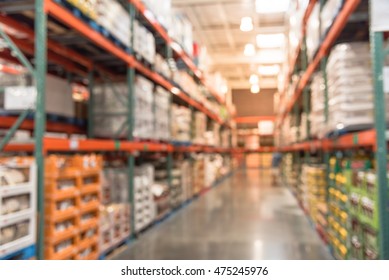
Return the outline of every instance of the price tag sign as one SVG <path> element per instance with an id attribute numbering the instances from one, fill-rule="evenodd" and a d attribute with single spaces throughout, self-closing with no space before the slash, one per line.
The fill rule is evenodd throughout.
<path id="1" fill-rule="evenodd" d="M 149 145 L 145 144 L 143 148 L 144 151 L 148 151 L 149 149 Z"/>
<path id="2" fill-rule="evenodd" d="M 79 148 L 79 141 L 75 139 L 71 139 L 69 143 L 69 146 L 70 150 L 78 150 Z"/>
<path id="3" fill-rule="evenodd" d="M 357 133 L 356 132 L 353 136 L 353 143 L 354 145 L 358 145 L 359 142 L 359 138 Z"/>

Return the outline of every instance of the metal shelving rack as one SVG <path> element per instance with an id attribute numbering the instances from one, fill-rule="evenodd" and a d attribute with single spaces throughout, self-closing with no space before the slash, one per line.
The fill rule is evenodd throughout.
<path id="1" fill-rule="evenodd" d="M 34 152 L 38 169 L 37 179 L 38 193 L 38 225 L 37 258 L 42 260 L 44 256 L 44 213 L 45 209 L 44 196 L 44 158 L 48 153 L 61 152 L 122 152 L 127 155 L 129 177 L 133 178 L 135 163 L 135 152 L 158 152 L 167 154 L 167 167 L 170 175 L 173 164 L 172 152 L 179 152 L 224 153 L 229 154 L 243 153 L 245 150 L 238 149 L 193 145 L 186 147 L 176 147 L 169 143 L 134 142 L 133 132 L 134 120 L 134 104 L 133 97 L 135 72 L 139 73 L 170 92 L 191 108 L 203 112 L 209 119 L 218 123 L 225 129 L 230 129 L 233 123 L 223 121 L 219 116 L 211 111 L 160 75 L 136 60 L 131 50 L 129 53 L 120 48 L 69 11 L 53 0 L 32 0 L 34 29 L 12 17 L 4 14 L 0 15 L 0 22 L 11 28 L 21 32 L 26 36 L 27 40 L 22 40 L 8 35 L 0 27 L 0 35 L 8 44 L 17 59 L 7 55 L 7 59 L 21 64 L 30 72 L 36 83 L 37 95 L 34 120 L 27 120 L 30 110 L 25 111 L 18 117 L 1 117 L 1 127 L 10 129 L 0 145 L 0 151 L 15 152 Z M 111 75 L 109 70 L 103 66 L 94 62 L 92 58 L 58 42 L 49 38 L 48 33 L 49 24 L 53 21 L 60 24 L 77 34 L 81 40 L 86 39 L 105 53 L 111 55 L 113 60 L 121 62 L 126 68 L 124 78 L 128 86 L 128 103 L 127 121 L 129 128 L 126 140 L 119 139 L 103 140 L 93 139 L 93 126 L 88 127 L 88 139 L 84 140 L 58 139 L 45 137 L 45 131 L 72 133 L 82 133 L 79 129 L 71 125 L 65 125 L 46 121 L 45 102 L 46 74 L 48 70 L 48 62 L 61 66 L 67 72 L 87 80 L 90 92 L 89 107 L 89 119 L 91 125 L 94 116 L 93 103 L 93 84 L 97 77 L 96 73 L 101 72 L 110 79 L 114 78 L 115 74 Z M 212 96 L 221 104 L 226 104 L 221 95 L 211 88 L 204 76 L 191 59 L 168 35 L 152 14 L 139 0 L 128 0 L 127 5 L 128 11 L 131 17 L 131 28 L 133 32 L 133 22 L 136 17 L 144 17 L 154 33 L 163 38 L 166 45 L 166 58 L 175 57 L 181 59 L 201 84 L 207 87 Z M 34 143 L 18 144 L 8 143 L 18 128 L 34 131 Z M 129 188 L 131 205 L 133 205 L 133 183 L 130 179 Z M 24 7 L 15 6 L 11 11 L 16 12 L 23 11 Z M 35 66 L 31 63 L 27 56 L 34 58 Z M 132 230 L 134 221 L 132 217 Z"/>
<path id="2" fill-rule="evenodd" d="M 334 151 L 341 150 L 368 149 L 375 152 L 379 203 L 379 213 L 380 235 L 379 233 L 380 257 L 383 259 L 389 259 L 389 219 L 388 206 L 387 155 L 388 139 L 386 133 L 386 119 L 385 96 L 383 86 L 383 71 L 385 56 L 389 54 L 389 50 L 383 49 L 384 36 L 382 31 L 378 32 L 372 29 L 370 31 L 370 39 L 374 80 L 375 98 L 375 124 L 374 129 L 344 135 L 334 139 L 311 140 L 302 139 L 297 143 L 277 148 L 281 151 L 287 153 L 304 153 L 308 162 L 309 156 L 312 152 L 319 152 L 323 154 L 324 162 L 329 168 L 329 153 Z M 319 48 L 312 62 L 308 64 L 302 61 L 303 73 L 296 90 L 293 96 L 278 119 L 278 130 L 283 125 L 285 118 L 288 114 L 299 114 L 299 110 L 296 109 L 302 96 L 303 99 L 303 112 L 309 113 L 308 99 L 309 97 L 309 91 L 308 87 L 310 80 L 316 69 L 320 68 L 323 73 L 325 84 L 324 98 L 325 102 L 325 121 L 328 122 L 328 92 L 326 68 L 328 54 L 339 36 L 345 27 L 350 17 L 362 1 L 360 0 L 345 0 L 342 8 Z M 304 55 L 305 35 L 303 39 L 299 46 L 298 51 L 291 61 L 291 70 L 295 69 L 300 54 L 304 60 Z M 314 6 L 319 0 L 311 0 L 305 15 L 303 23 L 303 34 L 305 34 L 306 24 Z M 289 85 L 291 78 L 291 74 L 288 74 L 286 85 Z M 320 8 L 322 8 L 325 1 L 320 0 Z M 309 123 L 307 126 L 307 134 L 309 138 Z"/>

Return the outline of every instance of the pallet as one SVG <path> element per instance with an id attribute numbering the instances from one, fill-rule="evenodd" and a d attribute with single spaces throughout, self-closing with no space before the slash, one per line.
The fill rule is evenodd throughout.
<path id="1" fill-rule="evenodd" d="M 36 247 L 35 245 L 31 245 L 31 246 L 21 249 L 13 253 L 9 254 L 5 256 L 0 257 L 0 260 L 28 260 L 34 258 L 36 255 Z"/>

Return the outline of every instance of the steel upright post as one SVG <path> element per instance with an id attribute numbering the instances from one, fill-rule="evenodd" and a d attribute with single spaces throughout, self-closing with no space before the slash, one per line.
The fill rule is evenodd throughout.
<path id="1" fill-rule="evenodd" d="M 44 145 L 44 136 L 46 124 L 45 98 L 47 63 L 47 15 L 45 11 L 45 0 L 36 0 L 35 4 L 35 72 L 37 93 L 36 104 L 34 138 L 35 136 L 35 157 L 37 168 L 37 193 L 38 225 L 37 254 L 37 259 L 44 259 L 44 242 L 45 220 L 45 208 L 44 199 L 45 195 L 44 180 L 44 155 L 45 153 L 43 143 Z"/>

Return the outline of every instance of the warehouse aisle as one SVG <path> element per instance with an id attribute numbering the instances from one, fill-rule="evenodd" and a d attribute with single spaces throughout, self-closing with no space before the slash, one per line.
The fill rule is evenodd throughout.
<path id="1" fill-rule="evenodd" d="M 294 198 L 287 189 L 279 187 L 270 187 L 270 171 L 252 170 L 237 172 L 223 183 L 206 194 L 161 224 L 146 232 L 125 251 L 116 257 L 120 259 L 331 259 L 331 256 L 299 208 Z"/>

